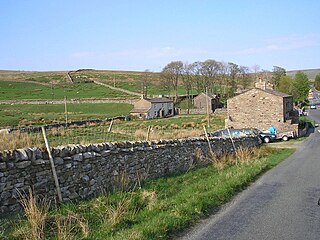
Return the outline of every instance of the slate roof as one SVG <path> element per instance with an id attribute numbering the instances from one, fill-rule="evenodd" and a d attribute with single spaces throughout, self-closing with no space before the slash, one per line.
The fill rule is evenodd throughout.
<path id="1" fill-rule="evenodd" d="M 283 97 L 289 97 L 292 95 L 288 95 L 288 94 L 273 90 L 269 89 L 264 89 L 266 90 L 262 89 L 259 89 L 261 90 L 268 93 L 278 96 Z"/>

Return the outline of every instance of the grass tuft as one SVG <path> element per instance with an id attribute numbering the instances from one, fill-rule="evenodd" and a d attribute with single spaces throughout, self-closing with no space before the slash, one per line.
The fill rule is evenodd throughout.
<path id="1" fill-rule="evenodd" d="M 59 215 L 59 214 L 55 216 L 56 233 L 57 237 L 58 240 L 74 240 L 79 239 L 79 234 L 81 234 L 83 238 L 84 237 L 88 237 L 89 233 L 90 233 L 88 224 L 86 220 L 81 216 L 71 211 L 68 211 L 67 216 Z"/>
<path id="2" fill-rule="evenodd" d="M 49 204 L 45 198 L 41 200 L 37 199 L 33 194 L 30 189 L 29 195 L 23 195 L 19 192 L 20 198 L 20 204 L 22 205 L 27 221 L 27 226 L 23 227 L 18 231 L 18 235 L 20 235 L 24 239 L 28 239 L 39 240 L 45 238 L 45 232 L 44 232 L 46 220 L 48 214 Z"/>

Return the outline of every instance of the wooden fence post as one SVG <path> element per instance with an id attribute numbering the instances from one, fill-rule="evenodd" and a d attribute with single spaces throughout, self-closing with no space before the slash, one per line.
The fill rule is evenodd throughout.
<path id="1" fill-rule="evenodd" d="M 146 141 L 149 141 L 150 134 L 151 128 L 151 126 L 148 126 L 147 134 L 146 139 Z"/>
<path id="2" fill-rule="evenodd" d="M 68 117 L 67 102 L 67 98 L 65 95 L 64 103 L 65 109 L 65 113 L 66 127 L 68 127 Z"/>
<path id="3" fill-rule="evenodd" d="M 214 153 L 211 146 L 207 131 L 205 126 L 203 126 L 203 127 L 208 144 L 209 148 L 209 149 L 211 156 L 214 156 Z"/>
<path id="4" fill-rule="evenodd" d="M 228 133 L 233 147 L 235 155 L 236 154 L 237 155 L 237 153 L 235 145 L 232 137 L 230 131 L 228 127 L 227 129 Z M 236 165 L 238 165 L 238 157 L 237 159 L 238 156 L 236 156 Z"/>
<path id="5" fill-rule="evenodd" d="M 50 147 L 47 138 L 45 129 L 42 125 L 41 129 L 42 129 L 43 136 L 47 150 L 49 157 L 50 162 L 51 164 L 51 168 L 54 179 L 55 184 L 57 193 L 58 195 L 59 202 L 62 202 L 62 198 L 61 191 L 58 179 L 56 172 L 55 165 L 54 166 L 53 156 L 52 158 Z"/>
<path id="6" fill-rule="evenodd" d="M 108 132 L 111 132 L 113 124 L 113 120 L 111 120 L 108 130 Z"/>

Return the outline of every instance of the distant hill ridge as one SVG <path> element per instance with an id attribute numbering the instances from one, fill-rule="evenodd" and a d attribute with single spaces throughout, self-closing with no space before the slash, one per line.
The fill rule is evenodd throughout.
<path id="1" fill-rule="evenodd" d="M 295 70 L 291 70 L 286 72 L 288 76 L 294 77 L 295 74 L 299 71 L 303 72 L 308 76 L 309 80 L 314 80 L 317 74 L 320 74 L 320 68 L 316 69 L 307 69 Z"/>

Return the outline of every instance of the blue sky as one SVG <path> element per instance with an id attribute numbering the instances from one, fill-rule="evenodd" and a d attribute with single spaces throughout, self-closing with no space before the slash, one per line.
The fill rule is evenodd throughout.
<path id="1" fill-rule="evenodd" d="M 234 63 L 250 67 L 258 64 L 262 69 L 271 70 L 273 66 L 280 66 L 290 70 L 320 67 L 320 19 L 319 14 L 320 4 L 319 0 L 211 0 L 161 0 L 133 0 L 129 1 L 115 0 L 111 1 L 105 0 L 0 0 L 0 69 L 25 70 L 70 70 L 82 68 L 125 70 L 143 70 L 160 71 L 169 62 L 179 60 L 186 62 L 203 61 L 207 59 Z"/>

